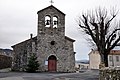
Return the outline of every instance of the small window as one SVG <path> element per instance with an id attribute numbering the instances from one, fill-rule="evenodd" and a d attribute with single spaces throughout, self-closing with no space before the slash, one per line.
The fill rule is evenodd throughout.
<path id="1" fill-rule="evenodd" d="M 50 27 L 50 19 L 51 21 L 50 16 L 46 16 L 45 19 L 45 27 Z"/>
<path id="2" fill-rule="evenodd" d="M 109 56 L 109 61 L 112 61 L 112 56 Z"/>
<path id="3" fill-rule="evenodd" d="M 57 28 L 58 24 L 58 18 L 57 17 L 53 17 L 53 28 Z"/>
<path id="4" fill-rule="evenodd" d="M 55 41 L 51 41 L 51 45 L 55 45 Z"/>
<path id="5" fill-rule="evenodd" d="M 119 62 L 119 56 L 116 56 L 116 61 Z"/>

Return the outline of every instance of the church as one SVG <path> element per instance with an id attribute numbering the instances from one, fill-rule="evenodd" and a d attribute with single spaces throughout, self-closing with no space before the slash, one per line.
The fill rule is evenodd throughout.
<path id="1" fill-rule="evenodd" d="M 74 72 L 75 70 L 75 55 L 73 43 L 76 41 L 66 36 L 65 35 L 65 14 L 54 6 L 52 5 L 49 6 L 37 12 L 38 16 L 38 21 L 37 36 L 35 37 L 33 37 L 31 33 L 30 39 L 24 41 L 20 43 L 16 44 L 12 46 L 14 52 L 13 56 L 13 60 L 12 69 L 15 71 L 24 71 L 26 66 L 28 62 L 28 57 L 29 59 L 30 54 L 36 54 L 38 60 L 40 65 L 39 67 L 39 71 L 46 72 L 44 71 L 51 72 Z"/>

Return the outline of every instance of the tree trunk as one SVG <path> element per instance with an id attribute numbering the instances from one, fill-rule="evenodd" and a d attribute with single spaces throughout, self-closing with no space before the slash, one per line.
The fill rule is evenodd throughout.
<path id="1" fill-rule="evenodd" d="M 104 59 L 105 67 L 108 67 L 108 55 L 106 54 L 104 54 Z"/>
<path id="2" fill-rule="evenodd" d="M 104 53 L 104 54 L 99 55 L 101 56 L 101 64 L 105 65 L 104 66 L 104 67 L 108 67 L 108 55 Z"/>

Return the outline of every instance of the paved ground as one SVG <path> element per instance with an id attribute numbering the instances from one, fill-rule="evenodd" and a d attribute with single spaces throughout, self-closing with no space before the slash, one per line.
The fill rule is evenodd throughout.
<path id="1" fill-rule="evenodd" d="M 0 72 L 0 80 L 100 80 L 98 79 L 99 75 L 99 71 L 97 70 L 86 70 L 88 71 L 83 71 L 79 73 L 46 73 L 48 72 L 44 73 L 33 73 L 19 72 Z"/>

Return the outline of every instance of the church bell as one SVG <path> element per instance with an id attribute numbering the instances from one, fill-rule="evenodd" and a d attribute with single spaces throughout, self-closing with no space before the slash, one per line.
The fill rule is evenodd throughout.
<path id="1" fill-rule="evenodd" d="M 54 25 L 57 25 L 57 21 L 55 19 L 54 21 Z"/>
<path id="2" fill-rule="evenodd" d="M 50 25 L 50 20 L 46 20 L 46 25 Z"/>

